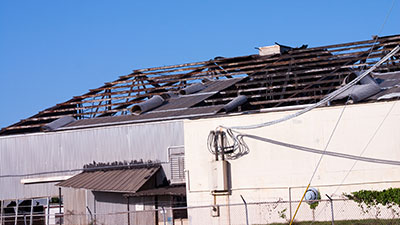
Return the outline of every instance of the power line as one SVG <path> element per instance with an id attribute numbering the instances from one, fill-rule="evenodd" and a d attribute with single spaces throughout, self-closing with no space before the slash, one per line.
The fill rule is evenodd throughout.
<path id="1" fill-rule="evenodd" d="M 332 100 L 337 96 L 350 88 L 378 67 L 387 60 L 394 55 L 400 50 L 400 46 L 398 44 L 394 49 L 379 61 L 366 71 L 365 71 L 359 76 L 344 86 L 337 90 L 329 94 L 324 98 L 320 101 L 295 113 L 285 116 L 279 119 L 274 120 L 263 123 L 256 124 L 243 126 L 235 126 L 231 127 L 219 126 L 220 127 L 226 129 L 238 130 L 253 129 L 269 126 L 283 122 L 292 119 L 310 111 L 318 107 L 326 104 Z"/>
<path id="2" fill-rule="evenodd" d="M 379 36 L 383 30 L 384 27 L 390 15 L 395 4 L 395 1 L 397 0 L 393 0 L 392 3 L 391 7 L 387 14 L 386 15 L 385 19 L 379 31 L 377 36 L 375 38 L 374 43 L 370 50 L 366 59 L 366 61 L 367 61 L 374 48 L 374 47 L 376 44 Z M 395 101 L 394 103 L 382 121 L 378 127 L 375 131 L 373 135 L 368 142 L 359 156 L 360 158 L 364 152 L 365 152 L 369 145 L 372 141 L 381 127 L 388 116 L 396 103 Z M 340 187 L 341 187 L 348 176 L 358 161 L 359 160 L 356 160 L 350 169 L 342 180 L 342 181 L 331 196 L 337 192 Z M 365 64 L 362 68 L 362 71 L 365 67 Z M 319 215 L 322 211 L 321 210 L 318 214 L 319 217 Z M 314 222 L 314 221 L 310 224 L 312 225 Z"/>
<path id="3" fill-rule="evenodd" d="M 365 157 L 347 154 L 343 153 L 328 151 L 321 150 L 313 148 L 306 147 L 287 143 L 267 138 L 254 135 L 246 134 L 241 134 L 242 137 L 246 137 L 265 142 L 272 144 L 281 146 L 289 148 L 296 150 L 312 153 L 319 154 L 323 154 L 335 157 L 347 159 L 354 160 L 362 161 L 372 163 L 389 165 L 400 166 L 400 161 L 382 159 L 369 157 Z"/>
<path id="4" fill-rule="evenodd" d="M 387 113 L 386 114 L 384 118 L 379 125 L 367 143 L 364 147 L 362 151 L 359 155 L 358 157 L 361 157 L 365 152 L 368 148 L 372 141 L 375 137 L 382 126 L 388 117 L 390 113 L 396 104 L 396 102 L 394 102 Z M 335 194 L 343 183 L 344 183 L 346 179 L 355 166 L 359 160 L 357 158 L 356 160 L 352 166 L 347 172 L 345 176 L 342 180 L 338 187 L 336 189 L 331 195 L 331 196 Z"/>

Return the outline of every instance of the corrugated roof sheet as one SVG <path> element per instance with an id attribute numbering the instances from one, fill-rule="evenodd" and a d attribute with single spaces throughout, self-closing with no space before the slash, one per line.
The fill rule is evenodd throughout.
<path id="1" fill-rule="evenodd" d="M 199 92 L 201 93 L 218 91 L 225 90 L 223 89 L 227 88 L 240 81 L 243 80 L 244 77 L 240 78 L 235 78 L 218 80 L 210 81 L 205 83 L 205 84 L 207 87 L 201 91 Z"/>
<path id="2" fill-rule="evenodd" d="M 69 179 L 64 181 L 57 184 L 57 186 L 66 187 L 76 188 L 87 189 L 95 191 L 114 192 L 129 193 L 136 193 L 160 168 L 159 164 L 156 166 L 150 166 L 127 169 L 107 170 L 99 170 L 91 172 L 84 172 L 77 175 Z"/>
<path id="3" fill-rule="evenodd" d="M 222 90 L 227 89 L 225 88 L 229 87 L 242 80 L 244 78 L 233 78 L 231 79 L 218 80 L 210 81 L 205 83 L 206 88 L 196 93 L 188 95 L 180 95 L 176 98 L 173 98 L 169 99 L 167 103 L 159 107 L 152 111 L 160 111 L 173 109 L 188 108 L 193 106 L 197 104 L 215 94 Z"/>
<path id="4" fill-rule="evenodd" d="M 215 94 L 217 92 L 208 92 L 206 93 L 198 93 L 190 95 L 183 95 L 176 98 L 173 98 L 169 99 L 167 103 L 153 110 L 153 112 L 168 110 L 175 109 L 181 109 L 188 108 L 202 101 Z"/>

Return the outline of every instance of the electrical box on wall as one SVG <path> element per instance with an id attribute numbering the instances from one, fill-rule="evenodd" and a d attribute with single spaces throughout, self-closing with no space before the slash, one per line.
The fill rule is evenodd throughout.
<path id="1" fill-rule="evenodd" d="M 214 193 L 229 192 L 229 188 L 230 166 L 229 162 L 224 160 L 219 160 L 221 161 L 212 161 L 211 163 L 210 184 L 210 190 Z"/>

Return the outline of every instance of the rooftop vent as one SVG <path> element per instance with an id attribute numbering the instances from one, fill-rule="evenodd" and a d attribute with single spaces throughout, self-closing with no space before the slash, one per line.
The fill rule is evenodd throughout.
<path id="1" fill-rule="evenodd" d="M 197 84 L 193 84 L 179 91 L 180 94 L 182 95 L 186 95 L 190 94 L 195 93 L 202 90 L 206 88 L 206 86 L 204 84 L 200 83 L 195 83 Z"/>
<path id="2" fill-rule="evenodd" d="M 151 110 L 157 107 L 162 105 L 164 103 L 165 99 L 160 96 L 156 95 L 151 98 L 132 107 L 131 112 L 135 115 L 140 115 L 140 114 Z"/>
<path id="3" fill-rule="evenodd" d="M 259 52 L 259 55 L 262 56 L 270 55 L 281 54 L 290 50 L 291 49 L 290 47 L 276 44 L 276 45 L 260 47 L 258 48 Z"/>
<path id="4" fill-rule="evenodd" d="M 243 95 L 240 95 L 236 97 L 235 98 L 225 105 L 224 106 L 222 110 L 220 111 L 229 112 L 241 105 L 247 102 L 247 97 Z"/>

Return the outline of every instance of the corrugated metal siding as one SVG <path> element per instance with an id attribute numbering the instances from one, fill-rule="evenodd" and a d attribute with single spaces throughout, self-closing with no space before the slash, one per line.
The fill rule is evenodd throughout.
<path id="1" fill-rule="evenodd" d="M 64 195 L 64 213 L 65 211 L 64 220 L 64 225 L 85 225 L 89 224 L 90 218 L 91 217 L 81 216 L 75 216 L 74 214 L 80 215 L 88 213 L 85 206 L 86 206 L 86 190 L 69 188 L 65 188 L 63 189 Z"/>
<path id="2" fill-rule="evenodd" d="M 170 121 L 172 122 L 152 123 L 105 127 L 48 133 L 0 137 L 0 175 L 22 174 L 81 168 L 85 164 L 95 161 L 100 162 L 131 160 L 135 159 L 168 161 L 167 147 L 183 145 L 183 125 L 182 121 Z M 52 184 L 38 184 L 22 185 L 19 179 L 27 177 L 21 177 L 17 178 L 0 178 L 0 199 L 23 198 L 52 195 L 57 195 L 59 189 Z M 163 165 L 166 174 L 169 178 L 169 169 L 168 165 Z M 61 175 L 59 174 L 49 174 L 45 176 Z"/>
<path id="3" fill-rule="evenodd" d="M 111 214 L 117 212 L 124 212 L 128 211 L 128 200 L 122 194 L 114 193 L 95 192 L 96 206 L 96 219 L 97 224 L 122 224 L 120 225 L 128 224 L 128 215 L 124 214 Z"/>

